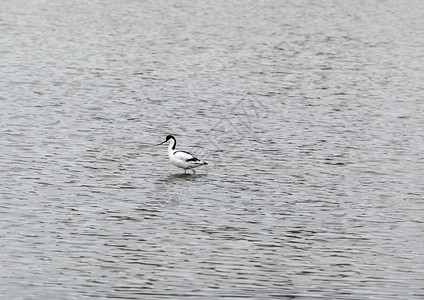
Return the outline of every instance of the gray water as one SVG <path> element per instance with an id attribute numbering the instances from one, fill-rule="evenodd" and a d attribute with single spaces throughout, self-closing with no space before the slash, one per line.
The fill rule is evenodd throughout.
<path id="1" fill-rule="evenodd" d="M 424 299 L 424 187 L 424 22 L 422 1 L 277 1 L 196 1 L 110 0 L 79 1 L 5 0 L 0 2 L 0 188 L 0 298 L 5 299 L 72 299 L 95 298 L 153 299 L 165 298 L 227 299 Z M 174 133 L 180 149 L 191 151 L 210 165 L 197 169 L 196 175 L 186 175 L 167 161 L 166 146 L 152 147 Z"/>

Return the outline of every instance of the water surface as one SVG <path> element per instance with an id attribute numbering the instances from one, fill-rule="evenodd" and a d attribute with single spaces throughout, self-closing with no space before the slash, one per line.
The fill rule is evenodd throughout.
<path id="1" fill-rule="evenodd" d="M 423 233 L 424 123 L 423 2 L 415 1 L 324 2 L 308 1 L 117 1 L 5 1 L 0 4 L 1 55 L 0 124 L 1 141 L 0 154 L 0 236 L 0 296 L 9 299 L 67 299 L 102 298 L 147 299 L 169 298 L 336 299 L 422 299 L 424 295 Z M 210 164 L 187 176 L 167 162 L 166 146 L 152 147 L 170 134 L 176 135 L 179 148 L 191 151 Z"/>

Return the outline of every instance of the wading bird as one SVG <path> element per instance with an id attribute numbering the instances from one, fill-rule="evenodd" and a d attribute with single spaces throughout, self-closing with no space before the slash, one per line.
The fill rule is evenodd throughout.
<path id="1" fill-rule="evenodd" d="M 168 134 L 165 141 L 157 145 L 159 146 L 169 141 L 168 152 L 168 156 L 171 163 L 175 166 L 184 169 L 186 174 L 186 170 L 189 169 L 195 174 L 194 168 L 204 165 L 207 165 L 207 163 L 200 160 L 190 153 L 185 151 L 177 150 L 175 149 L 176 145 L 176 140 L 174 136 Z"/>

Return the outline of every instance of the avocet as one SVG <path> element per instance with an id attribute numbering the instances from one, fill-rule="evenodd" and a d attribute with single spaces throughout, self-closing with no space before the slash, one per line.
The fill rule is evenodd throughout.
<path id="1" fill-rule="evenodd" d="M 189 169 L 195 174 L 194 168 L 204 165 L 207 165 L 207 163 L 200 160 L 190 153 L 185 151 L 177 150 L 175 148 L 177 143 L 175 137 L 171 135 L 168 135 L 165 141 L 157 145 L 161 145 L 169 141 L 168 152 L 168 156 L 171 163 L 175 166 L 179 168 L 183 168 L 185 171 Z"/>

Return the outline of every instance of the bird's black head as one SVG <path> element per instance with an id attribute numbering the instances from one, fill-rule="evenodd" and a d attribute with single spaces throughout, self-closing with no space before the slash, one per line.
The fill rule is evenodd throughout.
<path id="1" fill-rule="evenodd" d="M 175 149 L 176 141 L 176 139 L 171 135 L 169 135 L 165 138 L 167 139 L 163 142 L 158 144 L 157 146 L 161 145 L 165 143 L 171 139 L 172 139 L 174 140 L 173 149 Z"/>

